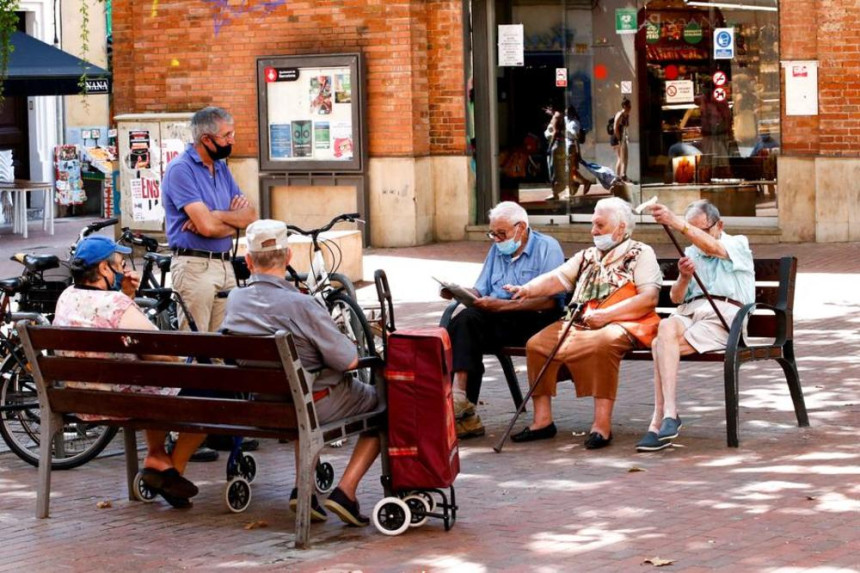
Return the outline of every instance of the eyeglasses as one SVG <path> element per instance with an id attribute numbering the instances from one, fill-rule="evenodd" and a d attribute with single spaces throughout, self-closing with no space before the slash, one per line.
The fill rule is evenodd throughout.
<path id="1" fill-rule="evenodd" d="M 511 231 L 490 231 L 486 233 L 487 237 L 492 240 L 506 240 L 509 234 L 513 236 L 519 223 L 517 223 L 512 227 Z"/>
<path id="2" fill-rule="evenodd" d="M 220 134 L 208 134 L 211 138 L 216 139 L 231 140 L 235 139 L 235 131 L 231 131 L 227 133 L 222 135 Z"/>

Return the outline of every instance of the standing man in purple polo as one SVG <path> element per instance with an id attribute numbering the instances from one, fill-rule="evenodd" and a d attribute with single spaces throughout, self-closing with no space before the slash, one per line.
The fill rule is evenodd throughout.
<path id="1" fill-rule="evenodd" d="M 227 111 L 216 107 L 207 107 L 193 114 L 191 121 L 193 141 L 184 152 L 169 164 L 164 176 L 163 189 L 168 242 L 173 252 L 171 271 L 173 288 L 181 295 L 200 331 L 213 333 L 219 329 L 226 309 L 226 298 L 216 298 L 217 293 L 235 288 L 236 282 L 230 259 L 231 240 L 232 236 L 258 218 L 257 212 L 242 193 L 224 161 L 231 153 L 235 135 L 233 118 Z M 183 330 L 188 330 L 188 321 L 183 314 L 180 325 Z"/>
<path id="2" fill-rule="evenodd" d="M 234 289 L 237 285 L 230 258 L 232 236 L 258 218 L 257 212 L 242 193 L 224 161 L 231 153 L 235 137 L 234 120 L 226 110 L 215 107 L 207 107 L 195 113 L 191 119 L 192 143 L 168 165 L 162 182 L 168 243 L 173 252 L 171 267 L 173 289 L 181 295 L 199 330 L 203 332 L 217 332 L 226 312 L 226 298 L 216 296 L 219 292 Z M 192 457 L 192 461 L 215 461 L 219 454 L 212 449 L 231 449 L 232 439 L 213 435 Z M 244 451 L 257 449 L 257 440 L 246 440 L 243 445 Z M 180 315 L 180 329 L 189 330 L 187 316 Z"/>

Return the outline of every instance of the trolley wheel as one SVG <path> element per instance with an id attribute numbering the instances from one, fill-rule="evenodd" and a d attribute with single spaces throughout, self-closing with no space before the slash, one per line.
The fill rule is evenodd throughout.
<path id="1" fill-rule="evenodd" d="M 437 505 L 436 500 L 430 492 L 426 491 L 415 491 L 410 493 L 410 495 L 416 495 L 421 497 L 427 501 L 429 507 L 428 512 L 432 512 L 435 511 Z"/>
<path id="2" fill-rule="evenodd" d="M 132 493 L 137 500 L 146 503 L 150 503 L 154 502 L 157 496 L 157 493 L 149 488 L 143 481 L 141 472 L 137 472 L 134 478 Z"/>
<path id="3" fill-rule="evenodd" d="M 230 479 L 225 489 L 225 500 L 227 505 L 231 512 L 238 513 L 245 511 L 250 504 L 252 496 L 250 485 L 246 479 L 242 477 L 235 477 Z"/>
<path id="4" fill-rule="evenodd" d="M 255 456 L 249 453 L 240 454 L 238 465 L 238 474 L 245 479 L 249 484 L 253 482 L 257 473 L 257 464 Z"/>
<path id="5" fill-rule="evenodd" d="M 318 493 L 325 495 L 332 491 L 334 486 L 334 470 L 332 464 L 328 462 L 318 462 L 316 467 L 315 476 L 315 488 Z"/>
<path id="6" fill-rule="evenodd" d="M 430 517 L 427 514 L 431 511 L 430 506 L 424 496 L 417 494 L 406 496 L 403 500 L 407 505 L 411 512 L 411 519 L 409 527 L 414 528 L 424 526 Z"/>
<path id="7" fill-rule="evenodd" d="M 377 530 L 386 535 L 395 536 L 401 534 L 409 528 L 411 521 L 411 511 L 408 505 L 401 499 L 394 497 L 387 497 L 380 500 L 374 508 L 371 518 L 373 523 Z"/>

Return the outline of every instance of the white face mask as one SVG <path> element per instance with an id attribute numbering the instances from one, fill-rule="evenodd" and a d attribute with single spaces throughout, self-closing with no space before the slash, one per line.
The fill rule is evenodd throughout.
<path id="1" fill-rule="evenodd" d="M 617 243 L 613 238 L 614 231 L 601 235 L 593 236 L 593 240 L 595 247 L 604 252 L 611 250 Z"/>

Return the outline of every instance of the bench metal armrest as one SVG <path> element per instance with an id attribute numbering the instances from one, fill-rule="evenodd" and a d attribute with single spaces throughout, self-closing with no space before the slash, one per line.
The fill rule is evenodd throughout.
<path id="1" fill-rule="evenodd" d="M 352 372 L 363 369 L 368 368 L 380 368 L 384 367 L 384 361 L 381 356 L 374 355 L 372 356 L 366 356 L 360 357 L 357 366 L 353 369 L 347 372 Z"/>
<path id="2" fill-rule="evenodd" d="M 457 308 L 460 304 L 458 301 L 454 300 L 447 306 L 440 320 L 439 325 L 440 327 L 447 328 L 450 323 Z"/>
<path id="3" fill-rule="evenodd" d="M 736 314 L 732 323 L 726 347 L 726 352 L 736 352 L 738 348 L 746 348 L 755 347 L 748 344 L 745 339 L 745 327 L 746 323 L 756 310 L 766 310 L 774 312 L 777 325 L 777 330 L 774 342 L 766 346 L 784 346 L 787 336 L 787 326 L 789 319 L 789 313 L 784 309 L 765 303 L 758 303 L 754 302 L 746 305 Z"/>

